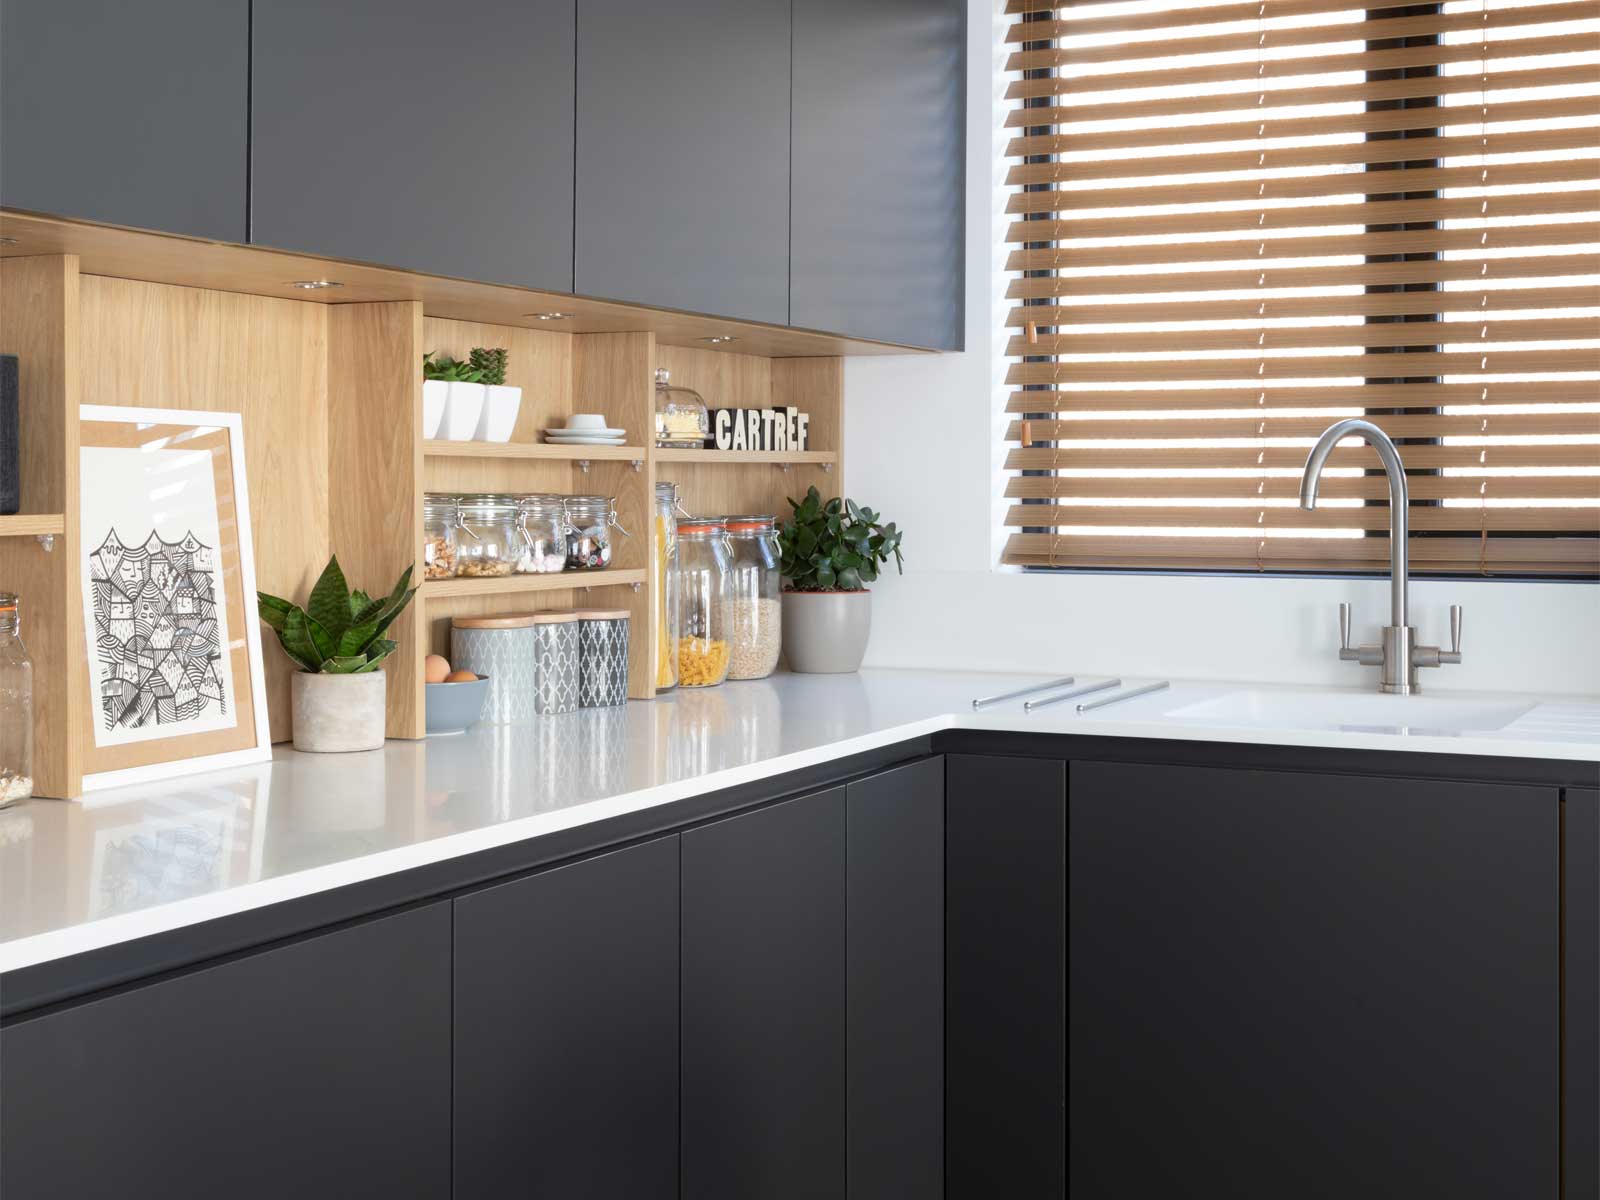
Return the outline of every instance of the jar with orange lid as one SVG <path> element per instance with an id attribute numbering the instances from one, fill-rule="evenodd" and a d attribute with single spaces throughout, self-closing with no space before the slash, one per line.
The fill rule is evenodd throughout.
<path id="1" fill-rule="evenodd" d="M 16 594 L 0 591 L 0 809 L 33 795 L 32 758 L 33 736 L 32 665 L 20 635 L 20 605 Z"/>
<path id="2" fill-rule="evenodd" d="M 729 646 L 726 625 L 728 603 L 729 567 L 727 536 L 721 518 L 684 518 L 677 522 L 677 549 L 675 571 L 677 579 L 678 617 L 676 629 L 676 653 L 679 687 L 716 686 L 726 680 L 729 664 Z"/>

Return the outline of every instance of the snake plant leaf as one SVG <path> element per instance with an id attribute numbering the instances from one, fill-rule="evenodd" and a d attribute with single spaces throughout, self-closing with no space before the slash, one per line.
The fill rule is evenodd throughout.
<path id="1" fill-rule="evenodd" d="M 363 670 L 367 662 L 366 657 L 359 656 L 334 656 L 325 660 L 322 667 L 322 673 L 337 674 L 358 673 Z"/>
<path id="2" fill-rule="evenodd" d="M 368 652 L 365 664 L 353 673 L 367 673 L 377 669 L 380 662 L 397 648 L 398 642 L 387 639 L 380 639 L 374 643 Z"/>
<path id="3" fill-rule="evenodd" d="M 327 565 L 312 590 L 307 608 L 309 614 L 335 642 L 350 625 L 352 615 L 349 602 L 349 589 L 336 555 L 330 557 Z"/>
<path id="4" fill-rule="evenodd" d="M 295 607 L 287 615 L 281 640 L 286 651 L 306 669 L 312 672 L 320 671 L 324 656 L 318 650 L 309 632 L 309 619 L 303 609 Z"/>
<path id="5" fill-rule="evenodd" d="M 308 615 L 305 619 L 305 626 L 311 641 L 322 659 L 326 659 L 334 655 L 337 649 L 337 643 L 333 637 L 315 618 Z"/>
<path id="6" fill-rule="evenodd" d="M 377 620 L 370 620 L 360 625 L 354 625 L 341 636 L 335 651 L 340 656 L 363 656 L 366 649 L 382 630 Z"/>
<path id="7" fill-rule="evenodd" d="M 270 594 L 258 591 L 258 612 L 261 619 L 277 632 L 282 632 L 288 614 L 295 606 L 283 599 Z"/>

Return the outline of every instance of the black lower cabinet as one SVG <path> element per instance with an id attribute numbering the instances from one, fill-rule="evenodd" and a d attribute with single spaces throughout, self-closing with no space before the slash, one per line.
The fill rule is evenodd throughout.
<path id="1" fill-rule="evenodd" d="M 1065 1113 L 1066 763 L 1047 759 L 949 755 L 947 761 L 947 859 L 946 1076 L 947 1196 L 952 1200 L 991 1200 L 996 1197 L 1025 1197 L 1034 1200 L 1065 1196 Z"/>
<path id="2" fill-rule="evenodd" d="M 344 1200 L 356 1196 L 434 1200 L 450 1192 L 450 905 L 445 901 L 318 936 L 11 1024 L 0 1032 L 0 1195 L 7 1200 L 216 1200 Z"/>
<path id="3" fill-rule="evenodd" d="M 944 1057 L 944 763 L 932 757 L 848 785 L 847 947 L 848 1011 L 848 1197 L 852 1200 L 934 1200 L 943 1195 Z"/>
<path id="4" fill-rule="evenodd" d="M 1243 1200 L 1448 1197 L 1452 1200 L 1556 1200 L 1559 1183 L 1559 795 L 1556 789 L 1299 773 L 1073 761 L 1069 789 L 1070 1177 L 1074 1200 L 1220 1195 Z"/>
<path id="5" fill-rule="evenodd" d="M 681 836 L 681 1195 L 686 1200 L 807 1200 L 845 1195 L 845 1140 L 846 1078 L 846 809 L 844 788 L 835 788 L 686 831 Z"/>
<path id="6" fill-rule="evenodd" d="M 1567 789 L 1564 795 L 1564 901 L 1565 942 L 1564 1000 L 1565 1066 L 1564 1195 L 1567 1200 L 1600 1196 L 1600 790 Z"/>
<path id="7" fill-rule="evenodd" d="M 678 1196 L 678 837 L 663 838 L 469 894 L 455 901 L 454 1088 L 454 1200 L 497 1200 L 513 1196 L 646 1200 Z"/>

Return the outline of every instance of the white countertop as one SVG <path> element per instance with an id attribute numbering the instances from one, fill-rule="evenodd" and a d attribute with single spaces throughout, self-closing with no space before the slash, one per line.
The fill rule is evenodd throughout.
<path id="1" fill-rule="evenodd" d="M 390 741 L 381 752 L 306 756 L 280 745 L 272 763 L 99 792 L 82 802 L 32 801 L 0 812 L 0 973 L 775 775 L 952 728 L 1600 761 L 1600 701 L 1494 696 L 1479 701 L 1527 710 L 1497 732 L 1455 736 L 1371 722 L 1322 729 L 1264 728 L 1226 715 L 1241 703 L 1293 715 L 1297 700 L 1345 693 L 1180 681 L 1165 691 L 1081 715 L 1070 702 L 1029 715 L 1016 700 L 974 713 L 971 700 L 1039 682 L 1043 676 L 872 670 L 845 676 L 781 675 L 604 710 L 590 710 L 418 742 Z M 1196 719 L 1173 719 L 1180 709 L 1201 715 Z M 1224 716 L 1204 716 L 1220 703 Z"/>

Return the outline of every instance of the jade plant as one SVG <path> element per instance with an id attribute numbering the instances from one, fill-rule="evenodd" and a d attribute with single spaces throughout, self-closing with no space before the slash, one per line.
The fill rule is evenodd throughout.
<path id="1" fill-rule="evenodd" d="M 275 630 L 285 652 L 303 671 L 311 673 L 352 674 L 374 671 L 399 643 L 381 636 L 415 596 L 416 588 L 408 588 L 413 568 L 408 566 L 387 596 L 374 600 L 361 590 L 350 591 L 336 556 L 332 557 L 313 587 L 306 609 L 264 592 L 257 592 L 260 618 Z"/>
<path id="2" fill-rule="evenodd" d="M 859 591 L 879 577 L 879 566 L 892 558 L 902 574 L 901 533 L 892 522 L 880 523 L 879 514 L 848 499 L 837 497 L 824 501 L 816 487 L 810 487 L 803 501 L 789 500 L 793 515 L 781 523 L 778 532 L 781 555 L 781 572 L 792 590 L 804 592 Z"/>
<path id="3" fill-rule="evenodd" d="M 504 385 L 509 353 L 506 348 L 490 348 L 478 347 L 471 350 L 469 356 L 469 368 L 478 373 L 482 382 L 489 385 Z"/>
<path id="4" fill-rule="evenodd" d="M 423 359 L 423 374 L 425 380 L 436 380 L 446 382 L 486 383 L 482 373 L 469 362 L 457 360 L 447 354 L 435 359 L 435 351 L 425 352 Z"/>

